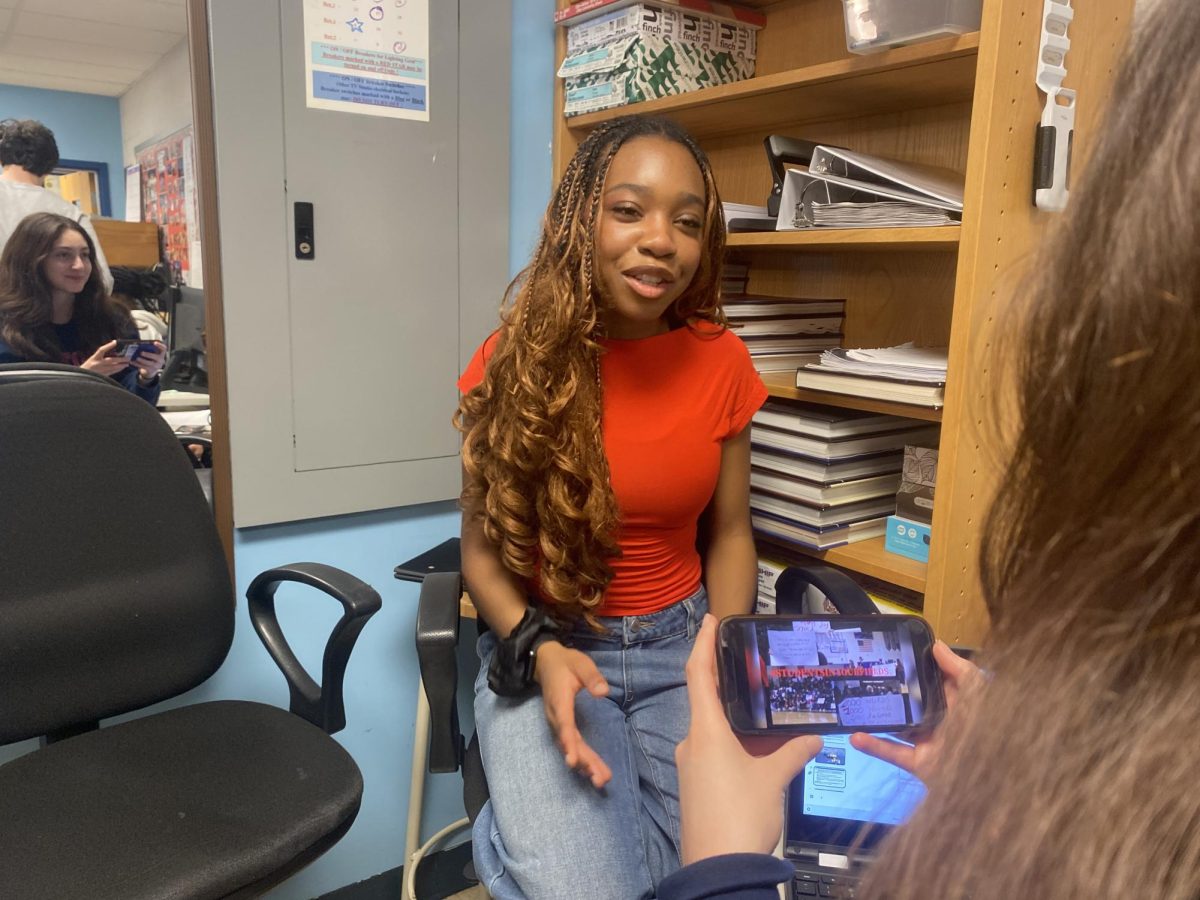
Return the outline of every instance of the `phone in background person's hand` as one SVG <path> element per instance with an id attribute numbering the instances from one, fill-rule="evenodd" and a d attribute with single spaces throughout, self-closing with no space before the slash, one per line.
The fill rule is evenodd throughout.
<path id="1" fill-rule="evenodd" d="M 159 352 L 159 345 L 153 341 L 147 341 L 140 338 L 127 338 L 123 339 L 116 339 L 116 345 L 106 356 L 111 357 L 122 357 L 131 362 L 135 361 L 140 354 Z"/>

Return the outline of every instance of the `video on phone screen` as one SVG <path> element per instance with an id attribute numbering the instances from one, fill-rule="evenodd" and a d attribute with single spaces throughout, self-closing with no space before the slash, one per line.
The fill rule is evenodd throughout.
<path id="1" fill-rule="evenodd" d="M 923 704 L 911 632 L 904 622 L 846 625 L 828 621 L 795 621 L 783 623 L 744 623 L 755 630 L 755 639 L 746 642 L 746 661 L 750 684 L 758 686 L 762 713 L 771 726 L 804 726 L 823 725 L 866 729 L 913 726 L 922 722 Z"/>

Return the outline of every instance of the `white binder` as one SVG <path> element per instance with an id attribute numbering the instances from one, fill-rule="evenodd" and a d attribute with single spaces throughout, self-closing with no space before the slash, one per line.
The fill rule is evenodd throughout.
<path id="1" fill-rule="evenodd" d="M 961 220 L 963 197 L 963 177 L 951 170 L 881 158 L 838 148 L 817 146 L 807 169 L 789 169 L 786 174 L 777 226 L 778 231 L 794 230 L 817 224 L 823 211 L 843 228 L 852 223 L 861 227 L 954 224 Z"/>

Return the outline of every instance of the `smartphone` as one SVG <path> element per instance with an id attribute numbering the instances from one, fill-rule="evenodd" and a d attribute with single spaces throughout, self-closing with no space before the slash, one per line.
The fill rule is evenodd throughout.
<path id="1" fill-rule="evenodd" d="M 129 339 L 117 339 L 115 348 L 106 355 L 110 357 L 123 357 L 131 362 L 144 353 L 154 353 L 159 351 L 158 345 L 152 341 L 146 341 L 139 338 L 131 338 Z"/>
<path id="2" fill-rule="evenodd" d="M 928 624 L 916 615 L 818 615 L 784 616 L 749 615 L 723 618 L 718 629 L 718 675 L 720 696 L 728 720 L 735 731 L 746 735 L 851 733 L 857 731 L 915 734 L 933 727 L 946 711 L 941 673 L 932 655 L 934 637 Z"/>

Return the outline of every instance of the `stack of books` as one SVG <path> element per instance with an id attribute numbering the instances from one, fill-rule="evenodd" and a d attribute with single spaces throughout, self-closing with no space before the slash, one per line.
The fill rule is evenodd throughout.
<path id="1" fill-rule="evenodd" d="M 796 371 L 796 387 L 935 408 L 943 406 L 948 354 L 946 348 L 917 348 L 907 344 L 898 347 L 874 349 L 835 349 L 823 352 L 818 362 L 807 364 Z"/>
<path id="2" fill-rule="evenodd" d="M 749 265 L 745 263 L 725 262 L 722 271 L 722 278 L 720 291 L 722 298 L 730 298 L 744 295 L 747 289 L 749 278 Z"/>
<path id="3" fill-rule="evenodd" d="M 724 308 L 730 327 L 747 345 L 755 368 L 760 372 L 791 371 L 818 360 L 822 350 L 838 347 L 841 343 L 845 309 L 845 300 L 817 300 L 755 296 L 745 296 L 725 301 Z"/>
<path id="4" fill-rule="evenodd" d="M 753 418 L 751 436 L 751 509 L 753 525 L 758 536 L 809 550 L 821 550 L 884 535 L 887 517 L 895 512 L 905 444 L 937 444 L 938 427 L 900 417 L 772 399 Z"/>

